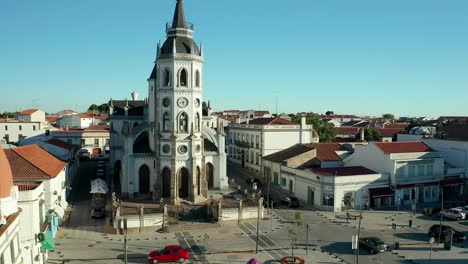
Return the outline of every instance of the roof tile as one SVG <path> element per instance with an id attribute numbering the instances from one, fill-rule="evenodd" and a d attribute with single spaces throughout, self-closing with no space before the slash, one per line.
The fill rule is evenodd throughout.
<path id="1" fill-rule="evenodd" d="M 433 151 L 431 148 L 424 143 L 420 141 L 415 141 L 417 142 L 375 142 L 373 143 L 385 153 L 387 154 L 394 153 L 407 153 L 424 152 L 428 152 Z"/>

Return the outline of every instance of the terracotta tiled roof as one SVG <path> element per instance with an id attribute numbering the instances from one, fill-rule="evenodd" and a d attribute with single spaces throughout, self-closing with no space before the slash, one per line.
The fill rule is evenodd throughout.
<path id="1" fill-rule="evenodd" d="M 298 123 L 281 118 L 257 118 L 255 119 L 249 120 L 249 124 L 260 125 L 298 125 Z M 242 122 L 242 124 L 246 124 L 246 122 Z"/>
<path id="2" fill-rule="evenodd" d="M 58 139 L 52 138 L 54 139 L 47 140 L 46 143 L 60 147 L 64 149 L 72 150 L 77 148 L 78 147 L 74 145 L 66 142 L 59 139 Z"/>
<path id="3" fill-rule="evenodd" d="M 424 152 L 428 152 L 432 151 L 432 149 L 424 143 L 420 141 L 416 141 L 418 142 L 377 142 L 373 143 L 385 153 L 389 154 L 390 153 L 407 153 Z"/>
<path id="4" fill-rule="evenodd" d="M 405 129 L 395 128 L 385 128 L 383 129 L 376 129 L 380 132 L 381 136 L 386 137 L 392 137 L 400 132 L 402 132 L 406 131 Z"/>
<path id="5" fill-rule="evenodd" d="M 28 182 L 16 181 L 15 180 L 14 185 L 18 186 L 19 191 L 27 191 L 36 189 L 41 183 L 39 182 Z"/>
<path id="6" fill-rule="evenodd" d="M 0 176 L 1 174 L 0 181 L 0 199 L 5 198 L 10 196 L 11 187 L 13 186 L 13 178 L 10 164 L 8 160 L 2 147 L 0 145 Z"/>
<path id="7" fill-rule="evenodd" d="M 315 148 L 317 153 L 316 158 L 320 160 L 321 161 L 340 161 L 341 159 L 336 153 L 336 151 L 344 151 L 348 150 L 341 145 L 342 144 L 336 143 L 314 143 L 310 144 L 303 144 L 308 147 Z"/>
<path id="8" fill-rule="evenodd" d="M 39 110 L 37 109 L 25 109 L 27 110 L 23 110 L 19 112 L 18 113 L 18 114 L 23 115 L 30 115 L 36 112 L 37 111 Z"/>
<path id="9" fill-rule="evenodd" d="M 278 152 L 265 156 L 263 159 L 274 162 L 280 163 L 286 160 L 291 158 L 309 151 L 315 149 L 312 147 L 300 144 L 296 144 L 296 145 Z"/>
<path id="10" fill-rule="evenodd" d="M 109 116 L 107 115 L 101 115 L 97 116 L 94 116 L 95 119 L 102 120 L 104 121 L 109 119 Z"/>
<path id="11" fill-rule="evenodd" d="M 406 130 L 407 128 L 410 124 L 408 123 L 393 123 L 389 124 L 387 124 L 383 127 L 385 128 L 392 129 L 397 129 Z"/>
<path id="12" fill-rule="evenodd" d="M 85 129 L 85 131 L 109 131 L 109 125 L 92 125 Z"/>
<path id="13" fill-rule="evenodd" d="M 23 178 L 40 179 L 55 177 L 62 171 L 66 164 L 55 157 L 37 145 L 30 145 L 21 147 L 4 150 L 11 165 L 13 177 L 17 179 Z"/>
<path id="14" fill-rule="evenodd" d="M 348 176 L 363 175 L 374 174 L 378 174 L 378 173 L 369 169 L 365 167 L 359 166 L 354 166 L 352 167 L 347 167 L 325 168 L 311 168 L 307 169 L 317 174 L 323 176 Z"/>
<path id="15" fill-rule="evenodd" d="M 81 113 L 77 115 L 81 118 L 93 118 L 93 116 L 88 113 Z"/>
<path id="16" fill-rule="evenodd" d="M 60 118 L 56 116 L 52 117 L 46 117 L 46 121 L 50 123 L 52 123 L 56 122 L 57 118 L 58 119 Z"/>
<path id="17" fill-rule="evenodd" d="M 357 135 L 359 132 L 359 128 L 351 128 L 339 127 L 334 128 L 337 130 L 337 135 Z"/>

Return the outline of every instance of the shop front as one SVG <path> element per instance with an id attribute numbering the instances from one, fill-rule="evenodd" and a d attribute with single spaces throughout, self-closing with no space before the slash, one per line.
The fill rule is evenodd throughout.
<path id="1" fill-rule="evenodd" d="M 369 189 L 370 203 L 370 207 L 373 208 L 381 208 L 392 207 L 396 204 L 394 203 L 395 199 L 395 193 L 391 188 L 387 187 L 384 187 L 380 188 L 373 188 Z"/>

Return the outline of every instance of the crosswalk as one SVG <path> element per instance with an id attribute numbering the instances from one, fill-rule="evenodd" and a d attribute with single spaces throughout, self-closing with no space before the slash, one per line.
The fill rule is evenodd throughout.
<path id="1" fill-rule="evenodd" d="M 194 239 L 190 232 L 176 232 L 175 236 L 179 244 L 184 248 L 188 249 L 190 253 L 190 263 L 196 264 L 209 263 L 205 258 L 202 247 L 200 247 Z"/>

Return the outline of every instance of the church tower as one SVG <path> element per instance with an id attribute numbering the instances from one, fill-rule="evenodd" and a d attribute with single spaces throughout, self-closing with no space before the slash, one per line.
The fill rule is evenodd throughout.
<path id="1" fill-rule="evenodd" d="M 194 27 L 186 21 L 182 0 L 177 0 L 172 25 L 166 24 L 166 40 L 162 45 L 158 44 L 155 65 L 148 81 L 149 85 L 149 110 L 148 117 L 151 124 L 150 137 L 150 146 L 155 155 L 155 170 L 156 184 L 152 186 L 155 201 L 161 198 L 170 199 L 170 203 L 177 203 L 184 201 L 198 202 L 206 199 L 206 181 L 202 179 L 203 157 L 202 115 L 203 59 L 202 46 L 198 47 L 193 38 Z"/>

